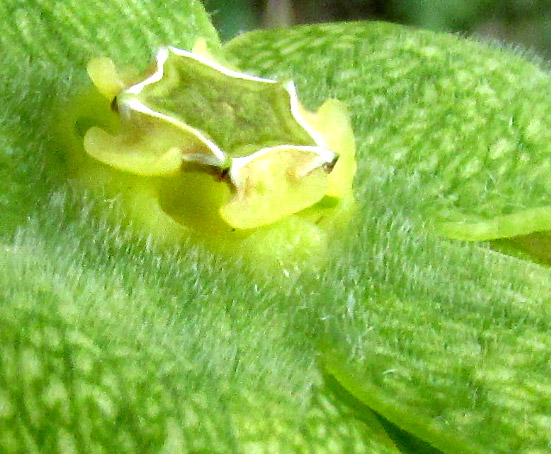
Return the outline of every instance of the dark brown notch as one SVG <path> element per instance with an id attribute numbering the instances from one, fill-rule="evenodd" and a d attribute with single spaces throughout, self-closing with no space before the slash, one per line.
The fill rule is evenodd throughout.
<path id="1" fill-rule="evenodd" d="M 328 163 L 324 163 L 322 167 L 325 172 L 329 174 L 330 173 L 331 173 L 335 166 L 339 158 L 339 157 L 337 154 L 334 159 L 330 162 Z"/>
<path id="2" fill-rule="evenodd" d="M 117 101 L 117 97 L 115 96 L 111 102 L 110 105 L 111 110 L 114 112 L 118 114 L 119 112 L 118 104 Z"/>

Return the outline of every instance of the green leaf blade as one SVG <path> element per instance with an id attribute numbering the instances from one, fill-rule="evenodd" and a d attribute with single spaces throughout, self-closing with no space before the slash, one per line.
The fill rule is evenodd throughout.
<path id="1" fill-rule="evenodd" d="M 551 79 L 545 70 L 507 51 L 449 35 L 396 27 L 389 24 L 353 24 L 298 28 L 292 32 L 253 32 L 234 39 L 226 48 L 237 53 L 245 67 L 264 75 L 297 78 L 306 99 L 322 91 L 347 101 L 356 116 L 355 124 L 358 128 L 359 158 L 364 160 L 362 183 L 369 181 L 370 171 L 379 178 L 392 179 L 408 188 L 411 208 L 423 213 L 435 224 L 446 221 L 455 225 L 465 239 L 482 240 L 522 235 L 551 228 L 547 221 L 548 195 L 551 191 L 548 175 L 551 169 L 549 132 Z M 471 226 L 487 233 L 479 237 L 469 233 Z M 316 73 L 324 75 L 316 82 Z"/>
<path id="2" fill-rule="evenodd" d="M 0 24 L 0 41 L 4 49 L 9 50 L 8 58 L 15 66 L 20 59 L 28 59 L 45 64 L 53 64 L 58 67 L 84 66 L 91 57 L 103 55 L 118 59 L 123 63 L 140 63 L 149 59 L 153 50 L 160 45 L 169 44 L 190 49 L 199 36 L 205 37 L 214 48 L 219 45 L 219 40 L 201 3 L 195 0 L 182 2 L 175 0 L 166 2 L 150 1 L 142 2 L 118 0 L 100 5 L 93 3 L 85 4 L 78 0 L 56 2 L 44 1 L 26 1 L 19 2 L 0 2 L 0 13 L 3 18 L 13 18 Z"/>
<path id="3" fill-rule="evenodd" d="M 548 126 L 551 122 L 549 90 L 551 79 L 545 69 L 505 50 L 448 35 L 429 33 L 388 24 L 354 24 L 313 26 L 281 31 L 251 32 L 226 45 L 252 73 L 269 77 L 294 77 L 301 96 L 313 104 L 328 94 L 349 104 L 358 141 L 359 169 L 356 189 L 362 204 L 352 248 L 331 282 L 339 282 L 339 295 L 330 294 L 334 301 L 355 303 L 329 323 L 336 338 L 334 346 L 341 355 L 343 368 L 353 367 L 347 390 L 364 390 L 363 402 L 399 426 L 445 452 L 544 452 L 550 441 L 542 423 L 550 409 L 536 405 L 537 386 L 547 387 L 550 370 L 546 360 L 551 345 L 541 342 L 549 328 L 549 270 L 498 254 L 482 246 L 443 241 L 434 228 L 443 220 L 462 221 L 466 235 L 471 226 L 510 213 L 518 213 L 518 223 L 528 210 L 547 210 L 549 186 L 546 170 L 549 155 Z M 534 338 L 540 347 L 541 361 L 532 356 Z M 508 235 L 527 233 L 517 228 Z M 536 225 L 528 217 L 523 224 Z"/>

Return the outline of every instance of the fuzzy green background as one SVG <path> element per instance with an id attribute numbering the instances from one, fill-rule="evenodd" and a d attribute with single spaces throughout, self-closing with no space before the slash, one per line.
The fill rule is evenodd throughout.
<path id="1" fill-rule="evenodd" d="M 497 47 L 452 36 L 380 23 L 334 24 L 246 34 L 222 47 L 201 4 L 196 1 L 110 1 L 0 1 L 1 82 L 0 156 L 0 453 L 83 453 L 447 453 L 551 453 L 551 272 L 520 253 L 501 253 L 487 243 L 448 240 L 439 233 L 443 221 L 479 226 L 512 215 L 521 234 L 550 229 L 547 223 L 551 135 L 551 78 L 544 64 Z M 348 231 L 332 246 L 323 272 L 270 276 L 248 264 L 213 255 L 201 245 L 189 243 L 162 248 L 127 219 L 116 198 L 103 198 L 86 192 L 68 178 L 67 145 L 56 133 L 55 116 L 87 82 L 85 64 L 92 56 L 109 56 L 119 63 L 145 67 L 153 50 L 162 43 L 189 49 L 199 35 L 250 73 L 295 79 L 301 99 L 312 109 L 331 96 L 346 102 L 351 112 L 358 146 L 357 200 L 360 209 Z"/>

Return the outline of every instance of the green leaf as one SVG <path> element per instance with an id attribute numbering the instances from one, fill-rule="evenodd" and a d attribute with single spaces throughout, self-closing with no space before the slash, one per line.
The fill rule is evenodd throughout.
<path id="1" fill-rule="evenodd" d="M 463 223 L 465 235 L 476 225 L 490 224 L 501 216 L 515 215 L 518 228 L 506 235 L 528 233 L 524 228 L 536 220 L 540 229 L 550 229 L 541 213 L 549 209 L 549 127 L 551 122 L 550 79 L 548 71 L 508 51 L 450 35 L 429 33 L 385 24 L 353 23 L 251 33 L 238 38 L 225 47 L 238 57 L 241 65 L 260 76 L 295 78 L 301 98 L 314 105 L 328 95 L 348 103 L 357 135 L 359 167 L 357 185 L 362 208 L 348 248 L 319 287 L 332 286 L 331 292 L 322 289 L 317 311 L 324 312 L 338 360 L 332 360 L 330 370 L 351 394 L 395 424 L 444 452 L 546 452 L 551 441 L 547 427 L 551 410 L 541 401 L 549 386 L 550 276 L 548 269 L 493 252 L 485 245 L 445 241 L 437 231 L 443 220 Z"/>
<path id="2" fill-rule="evenodd" d="M 442 451 L 435 448 L 426 442 L 416 437 L 392 423 L 382 416 L 376 413 L 365 404 L 347 391 L 333 375 L 327 374 L 325 377 L 328 388 L 333 392 L 343 401 L 358 418 L 371 425 L 381 425 L 402 454 L 442 454 Z M 326 364 L 326 372 L 329 372 L 328 368 Z"/>
<path id="3" fill-rule="evenodd" d="M 88 4 L 78 0 L 65 0 L 61 2 L 23 0 L 15 2 L 4 0 L 0 4 L 0 17 L 4 18 L 0 26 L 0 43 L 6 51 L 6 57 L 16 65 L 17 60 L 23 59 L 34 63 L 53 64 L 61 68 L 83 68 L 91 57 L 105 55 L 124 63 L 144 64 L 150 57 L 153 50 L 160 45 L 169 43 L 189 50 L 199 36 L 204 36 L 213 47 L 219 43 L 218 38 L 200 2 L 196 0 L 172 0 L 161 2 L 156 0 L 136 1 L 115 0 L 101 5 Z"/>
<path id="4" fill-rule="evenodd" d="M 551 169 L 551 136 L 546 124 L 551 113 L 548 96 L 551 86 L 551 79 L 546 71 L 508 52 L 449 35 L 435 35 L 429 32 L 398 30 L 383 24 L 367 28 L 362 23 L 345 26 L 314 29 L 302 28 L 287 36 L 287 32 L 250 34 L 234 40 L 228 49 L 237 49 L 244 65 L 253 71 L 295 78 L 312 86 L 302 93 L 309 97 L 322 91 L 349 102 L 362 123 L 357 136 L 367 145 L 363 151 L 370 154 L 363 171 L 376 171 L 381 178 L 407 182 L 411 210 L 424 213 L 430 221 L 437 222 L 444 234 L 454 238 L 480 241 L 522 235 L 551 229 L 548 195 L 551 191 L 548 175 Z M 325 71 L 323 81 L 313 75 Z M 276 71 L 279 62 L 284 70 Z"/>

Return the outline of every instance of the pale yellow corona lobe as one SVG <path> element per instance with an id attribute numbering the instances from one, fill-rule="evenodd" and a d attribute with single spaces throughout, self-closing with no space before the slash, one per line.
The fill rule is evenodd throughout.
<path id="1" fill-rule="evenodd" d="M 87 71 L 90 78 L 98 91 L 108 99 L 112 99 L 125 88 L 125 83 L 119 75 L 114 63 L 111 59 L 103 57 L 105 58 L 96 58 L 90 61 L 87 67 Z"/>
<path id="2" fill-rule="evenodd" d="M 326 191 L 326 195 L 340 198 L 348 196 L 352 194 L 352 187 L 354 176 L 356 172 L 355 149 L 355 140 L 350 121 L 350 117 L 345 104 L 335 99 L 329 99 L 321 106 L 316 113 L 312 113 L 303 108 L 301 111 L 304 116 L 313 129 L 319 132 L 325 140 L 327 146 L 332 149 L 338 150 L 339 159 L 335 167 L 329 176 L 328 187 Z"/>
<path id="3" fill-rule="evenodd" d="M 215 61 L 203 40 L 199 40 L 191 53 L 172 48 L 162 48 L 156 55 L 156 67 L 140 79 L 120 73 L 111 60 L 105 58 L 93 59 L 88 66 L 88 72 L 96 89 L 119 118 L 119 126 L 105 130 L 100 120 L 85 132 L 83 142 L 86 153 L 97 163 L 84 179 L 93 179 L 98 175 L 112 189 L 120 188 L 133 216 L 145 229 L 149 221 L 162 224 L 166 215 L 166 229 L 158 225 L 150 229 L 162 236 L 165 230 L 174 233 L 175 225 L 201 238 L 216 249 L 233 251 L 244 248 L 270 255 L 279 262 L 303 260 L 305 255 L 323 255 L 330 235 L 329 227 L 345 223 L 351 212 L 352 184 L 356 168 L 354 153 L 354 138 L 345 106 L 337 100 L 327 100 L 315 114 L 303 108 L 297 99 L 294 85 L 246 75 Z M 298 253 L 302 246 L 310 250 L 309 254 Z M 333 202 L 317 205 L 325 198 L 331 198 Z M 332 216 L 338 217 L 340 222 L 326 222 Z M 124 183 L 117 182 L 116 172 Z"/>

